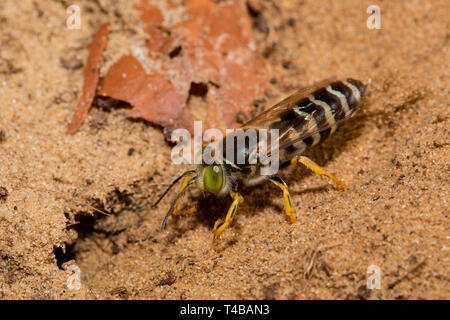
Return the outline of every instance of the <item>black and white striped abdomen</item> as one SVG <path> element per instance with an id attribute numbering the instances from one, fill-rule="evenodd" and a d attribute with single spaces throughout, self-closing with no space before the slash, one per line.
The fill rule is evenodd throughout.
<path id="1" fill-rule="evenodd" d="M 359 107 L 367 86 L 360 81 L 352 79 L 348 79 L 344 81 L 330 82 L 323 86 L 313 91 L 308 95 L 299 100 L 292 108 L 281 115 L 279 121 L 275 122 L 272 128 L 284 128 L 289 127 L 280 144 L 280 158 L 282 162 L 288 161 L 293 157 L 301 154 L 309 147 L 317 144 L 326 138 L 335 131 L 340 124 L 352 116 Z"/>
<path id="2" fill-rule="evenodd" d="M 315 145 L 332 134 L 341 123 L 352 116 L 358 108 L 366 87 L 361 81 L 350 79 L 343 81 L 338 81 L 330 83 L 327 87 L 321 88 L 315 91 L 297 105 L 293 110 L 299 116 L 310 120 L 305 122 L 303 125 L 308 125 L 309 128 L 295 128 L 302 131 L 308 135 L 308 130 L 311 135 L 302 140 L 306 146 L 310 146 Z"/>

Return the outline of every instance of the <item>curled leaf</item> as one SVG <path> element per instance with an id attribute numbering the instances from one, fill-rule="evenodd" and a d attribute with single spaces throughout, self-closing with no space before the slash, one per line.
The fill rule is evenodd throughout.
<path id="1" fill-rule="evenodd" d="M 182 2 L 169 1 L 163 4 L 158 2 L 142 0 L 135 8 L 142 23 L 141 27 L 147 35 L 144 49 L 137 55 L 129 54 L 122 57 L 111 66 L 103 79 L 99 94 L 127 102 L 132 106 L 130 117 L 143 119 L 166 128 L 171 129 L 183 127 L 192 131 L 194 119 L 198 118 L 198 114 L 202 114 L 206 123 L 205 127 L 216 127 L 223 128 L 239 126 L 236 114 L 249 114 L 252 101 L 263 96 L 268 84 L 267 65 L 253 41 L 251 23 L 245 4 L 241 1 L 186 0 Z M 208 106 L 206 112 L 198 112 L 187 107 L 189 95 L 196 94 L 194 89 L 199 87 L 203 90 L 201 95 L 206 101 Z M 89 88 L 89 95 L 80 111 L 83 120 L 91 100 L 92 88 Z M 80 125 L 78 120 L 76 128 Z"/>
<path id="2" fill-rule="evenodd" d="M 134 118 L 142 118 L 165 127 L 174 128 L 178 128 L 182 127 L 192 130 L 193 126 L 192 120 L 188 110 L 184 107 L 187 97 L 187 92 L 181 92 L 177 90 L 164 73 L 157 73 L 147 74 L 137 59 L 133 55 L 128 55 L 121 58 L 113 67 L 109 69 L 103 81 L 99 94 L 107 96 L 130 103 L 133 107 L 128 116 Z"/>
<path id="3" fill-rule="evenodd" d="M 106 38 L 110 31 L 110 23 L 105 23 L 98 30 L 91 44 L 87 61 L 84 73 L 84 83 L 81 96 L 79 100 L 71 122 L 67 131 L 70 135 L 76 133 L 81 126 L 85 119 L 95 96 L 97 86 L 99 79 L 99 65 L 102 53 L 106 45 Z"/>

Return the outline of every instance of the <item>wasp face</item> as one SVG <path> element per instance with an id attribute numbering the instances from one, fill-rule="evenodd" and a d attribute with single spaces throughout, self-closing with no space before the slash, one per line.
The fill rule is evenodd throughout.
<path id="1" fill-rule="evenodd" d="M 201 190 L 205 190 L 211 193 L 216 195 L 220 193 L 225 189 L 226 185 L 226 178 L 222 166 L 218 164 L 213 164 L 211 165 L 203 166 L 199 167 L 199 175 L 198 184 Z"/>

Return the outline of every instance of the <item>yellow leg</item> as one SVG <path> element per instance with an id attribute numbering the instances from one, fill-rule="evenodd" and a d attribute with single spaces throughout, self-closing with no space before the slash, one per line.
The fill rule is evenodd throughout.
<path id="1" fill-rule="evenodd" d="M 243 198 L 239 193 L 232 191 L 231 194 L 233 201 L 231 205 L 228 210 L 224 223 L 222 224 L 217 228 L 215 227 L 213 231 L 214 233 L 215 238 L 220 237 L 221 233 L 230 225 L 233 219 L 237 209 L 238 204 L 242 202 Z"/>
<path id="2" fill-rule="evenodd" d="M 192 174 L 187 174 L 183 179 L 180 189 L 180 191 L 183 190 L 189 181 Z M 173 211 L 173 215 L 183 214 L 183 212 L 179 212 L 177 209 L 179 203 L 179 199 L 175 204 Z M 185 190 L 184 190 L 182 195 L 178 198 L 180 199 L 182 198 L 185 192 Z"/>
<path id="3" fill-rule="evenodd" d="M 275 184 L 283 191 L 284 205 L 286 213 L 292 223 L 295 223 L 296 220 L 293 212 L 291 199 L 289 193 L 288 188 L 286 184 L 282 179 L 278 177 L 270 178 L 270 182 L 271 181 Z"/>
<path id="4" fill-rule="evenodd" d="M 339 180 L 330 173 L 323 168 L 321 167 L 310 159 L 304 156 L 298 156 L 300 157 L 295 157 L 291 160 L 291 164 L 294 164 L 298 162 L 301 163 L 314 172 L 320 175 L 322 175 L 326 176 L 335 182 L 337 186 L 341 189 L 346 189 L 346 186 Z"/>
<path id="5" fill-rule="evenodd" d="M 177 210 L 177 211 L 172 213 L 173 216 L 180 216 L 185 215 L 192 214 L 196 212 L 196 208 L 194 207 L 184 210 Z"/>

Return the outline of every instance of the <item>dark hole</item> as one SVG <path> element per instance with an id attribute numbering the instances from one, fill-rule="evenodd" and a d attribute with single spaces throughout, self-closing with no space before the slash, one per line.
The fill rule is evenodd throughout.
<path id="1" fill-rule="evenodd" d="M 172 59 L 179 55 L 181 53 L 182 47 L 180 46 L 178 46 L 174 48 L 170 51 L 169 56 Z"/>
<path id="2" fill-rule="evenodd" d="M 136 150 L 133 148 L 129 148 L 127 154 L 128 156 L 132 156 Z"/>
<path id="3" fill-rule="evenodd" d="M 0 130 L 0 143 L 4 142 L 5 140 L 6 142 L 6 135 L 4 130 Z"/>
<path id="4" fill-rule="evenodd" d="M 259 11 L 254 8 L 248 3 L 247 4 L 247 8 L 248 12 L 251 17 L 258 17 L 260 13 L 260 11 Z"/>
<path id="5" fill-rule="evenodd" d="M 62 265 L 63 264 L 71 260 L 75 259 L 75 255 L 73 252 L 73 248 L 72 246 L 68 246 L 66 247 L 66 251 L 65 253 L 61 247 L 58 247 L 53 250 L 53 252 L 54 254 L 56 259 L 58 268 L 62 270 L 63 270 Z"/>
<path id="6" fill-rule="evenodd" d="M 96 96 L 94 101 L 92 105 L 96 106 L 106 112 L 110 112 L 113 108 L 117 107 L 120 101 L 113 98 L 105 96 Z"/>
<path id="7" fill-rule="evenodd" d="M 208 88 L 206 84 L 204 83 L 199 83 L 191 82 L 191 85 L 189 90 L 189 94 L 192 95 L 198 96 L 205 97 L 208 91 Z"/>
<path id="8" fill-rule="evenodd" d="M 75 218 L 75 223 L 67 228 L 68 230 L 72 229 L 76 231 L 78 233 L 78 237 L 80 238 L 84 238 L 95 231 L 94 225 L 97 218 L 98 218 L 98 214 L 93 214 L 95 215 L 86 215 L 88 216 L 82 215 L 76 215 Z"/>
<path id="9" fill-rule="evenodd" d="M 253 27 L 262 33 L 267 34 L 268 34 L 269 30 L 269 28 L 266 20 L 264 16 L 262 15 L 260 10 L 252 6 L 248 3 L 247 4 L 247 9 L 250 16 L 253 21 Z"/>
<path id="10" fill-rule="evenodd" d="M 295 19 L 293 18 L 289 18 L 287 21 L 288 26 L 292 27 L 295 26 Z"/>

